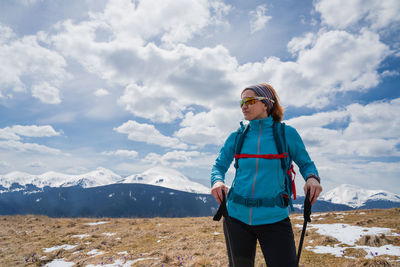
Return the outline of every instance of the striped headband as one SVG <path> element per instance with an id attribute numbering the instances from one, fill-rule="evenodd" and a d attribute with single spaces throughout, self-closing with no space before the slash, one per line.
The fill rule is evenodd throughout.
<path id="1" fill-rule="evenodd" d="M 267 107 L 267 111 L 269 115 L 275 101 L 275 98 L 270 88 L 265 84 L 256 84 L 258 85 L 253 85 L 245 88 L 243 91 L 247 90 L 251 90 L 255 92 L 257 96 L 266 97 L 270 99 L 261 100 Z"/>

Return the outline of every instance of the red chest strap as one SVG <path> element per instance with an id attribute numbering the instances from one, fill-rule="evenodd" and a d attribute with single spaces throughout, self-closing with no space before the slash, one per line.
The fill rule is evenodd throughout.
<path id="1" fill-rule="evenodd" d="M 235 154 L 235 159 L 246 158 L 256 158 L 273 159 L 277 159 L 286 158 L 288 157 L 288 153 L 286 151 L 285 153 L 279 154 L 266 154 L 262 155 L 252 154 Z"/>

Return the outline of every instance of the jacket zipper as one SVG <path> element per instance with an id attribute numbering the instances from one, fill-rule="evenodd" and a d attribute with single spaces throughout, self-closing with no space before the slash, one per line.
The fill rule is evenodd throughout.
<path id="1" fill-rule="evenodd" d="M 255 183 L 258 172 L 258 164 L 259 158 L 257 158 L 256 161 L 256 168 L 254 177 L 253 182 L 252 189 L 252 193 L 251 197 L 253 198 L 254 195 Z M 262 124 L 260 119 L 259 121 L 259 129 L 260 127 L 259 134 L 257 148 L 257 155 L 261 154 L 260 153 L 260 142 L 262 130 Z M 249 210 L 249 225 L 251 225 L 251 219 L 252 207 L 250 207 Z"/>

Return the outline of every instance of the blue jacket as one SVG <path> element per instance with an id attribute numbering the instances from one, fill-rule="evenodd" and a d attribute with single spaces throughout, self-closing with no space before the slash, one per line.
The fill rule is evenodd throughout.
<path id="1" fill-rule="evenodd" d="M 282 169 L 280 159 L 246 158 L 239 159 L 239 164 L 232 187 L 234 187 L 235 193 L 245 198 L 267 198 L 274 197 L 284 191 L 284 183 L 285 175 Z M 250 127 L 245 137 L 241 152 L 243 154 L 278 154 L 273 134 L 273 120 L 270 115 L 269 117 L 261 120 L 254 120 L 250 121 Z M 274 223 L 282 220 L 289 216 L 289 212 L 287 207 L 283 208 L 277 206 L 271 207 L 250 207 L 233 202 L 230 195 L 227 202 L 228 212 L 230 216 L 250 225 L 257 225 Z M 294 128 L 286 125 L 285 134 L 288 152 L 293 161 L 297 164 L 304 179 L 311 175 L 318 176 L 318 172 L 313 162 L 310 158 L 307 152 L 300 136 Z M 211 176 L 211 186 L 217 181 L 225 181 L 225 174 L 229 168 L 234 158 L 235 142 L 237 130 L 229 136 L 221 150 L 212 169 Z"/>

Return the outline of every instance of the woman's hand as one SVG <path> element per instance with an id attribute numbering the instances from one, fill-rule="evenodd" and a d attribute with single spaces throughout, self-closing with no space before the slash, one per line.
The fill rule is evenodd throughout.
<path id="1" fill-rule="evenodd" d="M 228 188 L 222 181 L 218 181 L 214 183 L 211 190 L 211 193 L 215 198 L 218 202 L 220 205 L 223 200 L 223 196 L 222 192 L 226 193 L 225 194 L 225 196 L 227 196 Z"/>
<path id="2" fill-rule="evenodd" d="M 320 184 L 317 179 L 311 177 L 309 178 L 308 178 L 304 187 L 305 196 L 306 194 L 307 196 L 307 191 L 310 190 L 310 201 L 312 206 L 316 201 L 322 190 L 322 186 Z"/>

